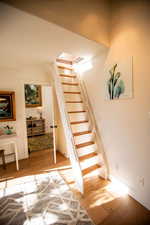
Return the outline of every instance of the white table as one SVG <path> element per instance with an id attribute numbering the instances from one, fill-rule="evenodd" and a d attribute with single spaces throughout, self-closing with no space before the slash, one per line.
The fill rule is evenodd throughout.
<path id="1" fill-rule="evenodd" d="M 17 143 L 17 134 L 15 133 L 7 135 L 0 135 L 0 148 L 3 148 L 3 146 L 10 145 L 14 145 L 14 150 L 16 151 L 14 151 L 16 163 L 16 169 L 19 170 L 18 156 Z"/>

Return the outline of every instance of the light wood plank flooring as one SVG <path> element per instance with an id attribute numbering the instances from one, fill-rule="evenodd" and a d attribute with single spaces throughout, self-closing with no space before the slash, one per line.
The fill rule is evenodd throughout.
<path id="1" fill-rule="evenodd" d="M 132 198 L 128 196 L 121 197 L 116 193 L 115 193 L 107 188 L 111 185 L 111 183 L 97 177 L 90 177 L 86 179 L 85 186 L 85 193 L 82 197 L 79 192 L 75 189 L 75 185 L 73 181 L 71 168 L 69 161 L 64 158 L 60 153 L 57 153 L 57 164 L 55 165 L 53 164 L 51 155 L 50 150 L 41 151 L 32 153 L 29 159 L 21 160 L 19 162 L 20 166 L 20 170 L 17 172 L 15 168 L 15 163 L 11 163 L 7 164 L 7 169 L 5 170 L 0 166 L 0 181 L 8 179 L 30 175 L 38 173 L 43 173 L 58 169 L 61 174 L 69 185 L 81 203 L 95 223 L 97 225 L 150 225 L 150 212 Z"/>

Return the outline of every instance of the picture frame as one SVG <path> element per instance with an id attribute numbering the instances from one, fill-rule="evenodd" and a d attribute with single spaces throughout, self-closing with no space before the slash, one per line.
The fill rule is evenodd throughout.
<path id="1" fill-rule="evenodd" d="M 25 91 L 25 104 L 26 108 L 29 108 L 42 106 L 42 98 L 41 89 L 41 85 L 30 84 L 26 84 L 24 85 Z"/>
<path id="2" fill-rule="evenodd" d="M 13 91 L 0 91 L 0 122 L 15 121 L 16 119 L 16 113 L 15 96 L 15 92 Z"/>
<path id="3" fill-rule="evenodd" d="M 106 65 L 105 72 L 105 86 L 104 84 L 105 92 L 105 99 L 108 100 L 112 101 L 117 100 L 129 99 L 133 98 L 133 57 L 131 56 L 128 57 L 120 59 L 118 59 L 117 62 L 112 62 L 112 64 L 108 65 Z"/>

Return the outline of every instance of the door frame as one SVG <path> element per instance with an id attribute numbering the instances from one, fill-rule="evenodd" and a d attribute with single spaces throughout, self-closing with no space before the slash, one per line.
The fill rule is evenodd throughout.
<path id="1" fill-rule="evenodd" d="M 24 137 L 25 149 L 25 153 L 24 151 L 25 158 L 29 158 L 28 147 L 28 141 L 26 125 L 26 113 L 25 100 L 25 96 L 24 85 L 27 84 L 32 84 L 36 85 L 47 86 L 53 88 L 51 89 L 52 91 L 51 90 L 52 98 L 52 107 L 53 123 L 53 127 L 55 124 L 55 114 L 54 109 L 55 111 L 54 102 L 54 92 L 53 87 L 50 82 L 34 81 L 22 81 L 21 83 L 24 101 L 23 108 L 23 112 L 24 126 L 23 124 L 24 128 Z M 53 129 L 53 143 L 55 140 L 54 146 L 53 155 L 54 153 L 53 159 L 54 157 L 54 163 L 56 163 L 56 132 L 54 127 Z M 55 138 L 54 136 L 55 134 Z"/>

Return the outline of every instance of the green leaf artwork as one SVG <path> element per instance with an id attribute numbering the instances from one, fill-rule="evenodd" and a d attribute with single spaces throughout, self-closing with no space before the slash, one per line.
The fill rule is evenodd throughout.
<path id="1" fill-rule="evenodd" d="M 110 77 L 108 81 L 107 82 L 107 86 L 109 97 L 109 99 L 113 100 L 114 99 L 119 99 L 121 95 L 125 92 L 125 84 L 123 80 L 121 78 L 121 74 L 120 72 L 116 72 L 117 66 L 117 64 L 116 64 L 111 68 L 113 69 L 109 70 Z"/>

